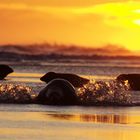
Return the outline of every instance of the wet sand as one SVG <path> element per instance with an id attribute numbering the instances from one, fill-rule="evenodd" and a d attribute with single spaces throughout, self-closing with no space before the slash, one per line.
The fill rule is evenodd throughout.
<path id="1" fill-rule="evenodd" d="M 79 107 L 75 106 L 67 107 L 45 106 L 41 105 L 12 105 L 0 104 L 0 139 L 9 140 L 20 140 L 18 139 L 25 140 L 29 139 L 32 140 L 39 140 L 37 139 L 46 140 L 85 140 L 125 140 L 133 140 L 131 139 L 140 140 L 140 107 L 125 107 L 127 108 L 121 107 Z"/>

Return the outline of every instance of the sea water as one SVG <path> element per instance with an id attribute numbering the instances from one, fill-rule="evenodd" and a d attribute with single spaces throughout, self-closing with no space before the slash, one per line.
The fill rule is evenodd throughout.
<path id="1" fill-rule="evenodd" d="M 133 140 L 131 139 L 140 140 L 140 107 L 138 106 L 129 107 L 113 106 L 87 106 L 52 106 L 32 104 L 0 104 L 0 139 L 5 140 L 36 140 L 40 139 L 45 140 Z M 38 94 L 39 92 L 46 84 L 40 81 L 39 78 L 44 74 L 49 71 L 60 72 L 73 73 L 81 75 L 89 78 L 95 80 L 105 81 L 109 81 L 113 79 L 118 75 L 122 73 L 140 73 L 140 64 L 138 60 L 108 60 L 96 61 L 98 60 L 84 63 L 83 61 L 76 63 L 59 63 L 33 62 L 26 62 L 19 63 L 15 62 L 11 63 L 7 62 L 3 62 L 11 65 L 15 72 L 9 75 L 5 81 L 1 81 L 0 85 L 1 84 L 17 84 L 23 86 L 32 88 L 33 94 Z"/>

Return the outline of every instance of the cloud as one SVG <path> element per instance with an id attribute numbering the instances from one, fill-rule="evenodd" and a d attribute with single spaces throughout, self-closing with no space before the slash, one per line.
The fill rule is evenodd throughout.
<path id="1" fill-rule="evenodd" d="M 69 5 L 65 5 L 66 1 L 62 6 L 56 4 L 50 3 L 52 4 L 47 4 L 47 2 L 52 0 L 45 1 L 45 4 L 44 4 L 38 0 L 38 4 L 31 0 L 25 0 L 22 3 L 21 0 L 14 0 L 9 3 L 4 2 L 0 2 L 0 26 L 1 34 L 0 38 L 5 38 L 5 43 L 8 39 L 12 42 L 14 39 L 16 43 L 17 40 L 24 42 L 30 42 L 38 40 L 44 41 L 57 42 L 67 44 L 90 45 L 88 46 L 97 45 L 101 45 L 107 42 L 118 44 L 116 43 L 122 44 L 123 42 L 124 47 L 128 41 L 127 46 L 131 43 L 127 40 L 133 40 L 125 38 L 129 36 L 132 37 L 130 33 L 130 29 L 133 29 L 136 25 L 140 25 L 140 2 L 123 0 L 107 0 L 100 0 L 100 2 L 96 0 L 97 3 L 85 4 L 78 4 L 77 1 L 79 0 L 72 0 L 73 4 Z M 137 38 L 139 38 L 139 31 L 137 34 Z M 20 34 L 22 34 L 22 38 L 19 38 Z M 76 1 L 77 4 L 74 5 L 74 1 Z M 80 0 L 85 1 L 88 3 L 86 0 Z"/>
<path id="2" fill-rule="evenodd" d="M 16 4 L 12 3 L 14 4 L 6 4 L 0 3 L 0 9 L 3 10 L 25 10 L 29 9 L 29 6 L 23 3 Z"/>
<path id="3" fill-rule="evenodd" d="M 124 2 L 118 3 L 120 2 L 117 2 L 113 3 L 106 3 L 94 5 L 86 6 L 62 6 L 64 7 L 56 6 L 38 5 L 33 5 L 25 3 L 12 3 L 8 4 L 0 3 L 0 9 L 15 10 L 33 10 L 43 12 L 62 13 L 67 12 L 65 13 L 78 14 L 96 14 L 94 13 L 109 15 L 118 15 L 118 12 L 122 12 L 123 16 L 124 15 L 126 11 L 131 10 L 136 10 L 136 6 L 138 8 L 140 8 L 140 3 L 138 2 Z"/>
<path id="4" fill-rule="evenodd" d="M 74 17 L 80 16 L 91 15 L 93 14 L 93 19 L 95 14 L 101 16 L 102 16 L 104 22 L 111 25 L 116 26 L 117 24 L 120 25 L 127 25 L 131 22 L 132 23 L 134 23 L 133 20 L 138 20 L 140 17 L 140 11 L 139 13 L 140 7 L 140 2 L 132 1 L 127 1 L 125 2 L 113 2 L 93 5 L 87 6 L 65 6 L 61 7 L 57 6 L 39 5 L 28 4 L 22 3 L 17 3 L 5 4 L 0 3 L 0 9 L 3 10 L 20 10 L 36 12 L 47 13 L 51 14 L 60 18 L 63 18 L 70 19 Z M 116 21 L 116 25 L 115 23 Z"/>

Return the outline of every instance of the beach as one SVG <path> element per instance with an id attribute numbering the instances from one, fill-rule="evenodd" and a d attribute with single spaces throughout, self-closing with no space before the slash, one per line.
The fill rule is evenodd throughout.
<path id="1" fill-rule="evenodd" d="M 65 139 L 72 140 L 86 140 L 84 139 L 93 140 L 93 139 L 100 140 L 133 140 L 131 139 L 139 140 L 140 138 L 139 129 L 140 131 L 140 107 L 79 107 L 77 106 L 63 107 L 40 105 L 6 105 L 1 104 L 0 107 L 0 139 L 9 140 L 16 140 L 20 139 L 25 140 L 29 139 L 32 140 L 36 140 L 40 139 L 45 140 L 67 140 Z"/>
<path id="2" fill-rule="evenodd" d="M 53 106 L 33 104 L 0 104 L 0 139 L 9 140 L 19 140 L 17 139 L 26 140 L 24 139 L 36 140 L 40 139 L 45 140 L 64 140 L 68 139 L 73 140 L 94 140 L 92 139 L 101 140 L 129 140 L 133 139 L 138 140 L 140 139 L 139 129 L 140 131 L 140 107 L 138 106 L 125 107 L 121 106 L 90 106 L 86 107 L 82 106 Z M 42 82 L 38 79 L 46 73 L 50 71 L 68 73 L 74 73 L 92 79 L 105 81 L 109 81 L 115 78 L 118 74 L 131 72 L 129 73 L 140 73 L 140 66 L 139 61 L 132 62 L 124 60 L 119 61 L 115 61 L 110 60 L 110 63 L 105 64 L 104 60 L 103 62 L 99 60 L 88 63 L 62 63 L 56 63 L 34 62 L 30 63 L 30 62 L 22 64 L 23 63 L 12 62 L 10 66 L 14 69 L 14 73 L 11 74 L 6 78 L 7 80 L 1 82 L 1 84 L 17 84 L 31 87 L 34 94 L 38 94 L 41 89 L 47 84 Z M 3 63 L 9 64 L 9 62 L 5 62 Z M 139 92 L 137 92 L 138 98 L 139 96 Z"/>

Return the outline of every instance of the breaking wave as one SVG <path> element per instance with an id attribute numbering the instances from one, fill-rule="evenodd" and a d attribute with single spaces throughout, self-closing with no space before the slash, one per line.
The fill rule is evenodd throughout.
<path id="1" fill-rule="evenodd" d="M 127 105 L 132 103 L 131 94 L 131 93 L 129 90 L 129 86 L 127 82 L 124 84 L 118 83 L 115 81 L 106 82 L 102 81 L 91 81 L 86 85 L 76 90 L 78 98 L 79 101 L 81 105 L 106 105 L 104 104 L 111 105 L 123 105 L 127 104 Z M 23 104 L 28 103 L 32 103 L 35 98 L 37 95 L 38 94 L 34 94 L 34 92 L 33 88 L 25 85 L 9 84 L 0 84 L 0 103 L 19 103 Z"/>
<path id="2" fill-rule="evenodd" d="M 116 81 L 111 81 L 107 82 L 101 81 L 92 81 L 83 87 L 78 89 L 77 94 L 79 99 L 81 103 L 81 104 L 88 105 L 97 105 L 104 104 L 110 105 L 108 104 L 115 105 L 127 105 L 132 103 L 131 92 L 129 90 L 129 85 L 127 81 L 126 80 L 125 84 L 119 83 Z"/>
<path id="3" fill-rule="evenodd" d="M 0 103 L 30 103 L 32 100 L 32 88 L 24 85 L 8 84 L 0 84 Z"/>

